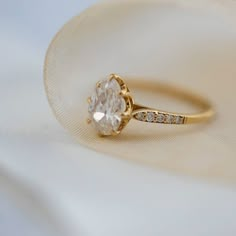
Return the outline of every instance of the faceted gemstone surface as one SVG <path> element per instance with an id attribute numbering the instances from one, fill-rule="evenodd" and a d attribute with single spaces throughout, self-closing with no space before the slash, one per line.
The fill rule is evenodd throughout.
<path id="1" fill-rule="evenodd" d="M 121 115 L 126 109 L 126 103 L 124 99 L 120 94 L 121 90 L 119 83 L 114 79 L 111 80 L 106 80 L 99 82 L 99 86 L 95 88 L 94 94 L 91 97 L 91 101 L 88 109 L 90 118 L 95 128 L 99 134 L 106 135 L 111 135 L 119 129 L 122 120 Z"/>
<path id="2" fill-rule="evenodd" d="M 155 114 L 152 112 L 148 112 L 147 115 L 147 121 L 149 122 L 153 122 L 155 117 Z"/>

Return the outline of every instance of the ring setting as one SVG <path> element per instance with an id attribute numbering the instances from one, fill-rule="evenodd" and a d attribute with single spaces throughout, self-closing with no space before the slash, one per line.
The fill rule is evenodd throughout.
<path id="1" fill-rule="evenodd" d="M 142 105 L 135 104 L 133 98 L 127 85 L 119 75 L 111 74 L 107 79 L 97 82 L 93 94 L 88 99 L 88 109 L 89 117 L 87 121 L 90 125 L 91 122 L 98 134 L 102 136 L 111 136 L 118 135 L 126 126 L 132 118 L 138 121 L 157 124 L 172 124 L 177 125 L 197 123 L 210 120 L 214 116 L 214 112 L 210 104 L 204 99 L 198 96 L 195 96 L 190 93 L 181 92 L 177 93 L 174 88 L 171 92 L 182 97 L 201 108 L 201 112 L 194 114 L 177 113 L 169 112 L 147 107 Z"/>
<path id="2" fill-rule="evenodd" d="M 118 75 L 112 74 L 107 80 L 99 81 L 96 85 L 94 92 L 92 96 L 88 98 L 89 107 L 88 108 L 89 116 L 88 123 L 92 123 L 99 134 L 104 136 L 115 135 L 119 134 L 128 123 L 132 117 L 133 105 L 133 99 L 126 84 Z"/>

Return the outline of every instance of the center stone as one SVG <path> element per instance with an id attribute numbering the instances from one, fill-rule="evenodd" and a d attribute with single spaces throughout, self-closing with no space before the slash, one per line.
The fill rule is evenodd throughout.
<path id="1" fill-rule="evenodd" d="M 91 121 L 99 134 L 104 135 L 111 135 L 117 132 L 119 128 L 122 121 L 122 113 L 124 113 L 126 109 L 126 103 L 124 99 L 120 94 L 121 90 L 119 83 L 114 79 L 110 79 L 99 82 L 97 87 L 95 89 L 94 93 L 91 97 L 91 101 L 88 109 Z"/>

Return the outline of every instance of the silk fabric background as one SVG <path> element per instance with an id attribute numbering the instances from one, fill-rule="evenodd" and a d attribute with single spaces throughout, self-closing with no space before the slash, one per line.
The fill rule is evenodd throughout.
<path id="1" fill-rule="evenodd" d="M 198 3 L 196 5 L 183 2 L 175 3 L 167 1 L 127 1 L 118 3 L 114 1 L 93 7 L 71 21 L 59 32 L 49 48 L 45 65 L 45 84 L 50 103 L 58 119 L 77 139 L 80 143 L 97 151 L 127 160 L 138 161 L 159 168 L 221 182 L 235 183 L 236 179 L 235 142 L 235 127 L 232 117 L 232 109 L 235 105 L 234 92 L 234 86 L 236 74 L 236 29 L 234 25 L 235 19 L 233 13 L 215 2 L 208 2 L 202 5 Z M 146 83 L 150 80 L 166 82 L 195 91 L 208 98 L 213 104 L 217 112 L 217 116 L 214 122 L 208 125 L 179 127 L 156 125 L 131 121 L 120 137 L 100 139 L 90 126 L 86 125 L 87 109 L 86 99 L 91 93 L 95 83 L 109 75 L 109 73 L 117 73 L 127 78 L 127 84 L 135 75 Z M 131 87 L 137 102 L 148 106 L 176 112 L 181 111 L 193 111 L 186 107 L 181 107 L 177 100 L 164 100 L 153 90 L 148 96 L 140 91 L 133 91 Z"/>
<path id="2" fill-rule="evenodd" d="M 198 30 L 203 33 L 197 26 L 203 27 L 207 35 L 212 34 L 220 38 L 225 53 L 233 56 L 229 63 L 215 64 L 218 72 L 222 69 L 222 74 L 215 73 L 215 78 L 222 78 L 213 86 L 207 75 L 193 84 L 187 82 L 187 75 L 193 79 L 193 70 L 188 63 L 180 74 L 176 73 L 178 65 L 174 66 L 177 60 L 172 61 L 173 53 L 165 54 L 165 48 L 157 52 L 162 56 L 151 65 L 151 59 L 147 71 L 142 71 L 146 76 L 174 83 L 201 93 L 213 101 L 218 111 L 218 126 L 219 120 L 222 128 L 213 133 L 211 124 L 205 131 L 200 130 L 174 135 L 173 141 L 173 130 L 159 127 L 155 135 L 169 132 L 170 136 L 163 139 L 163 135 L 155 145 L 157 160 L 171 154 L 171 146 L 166 143 L 183 143 L 173 158 L 177 166 L 179 162 L 176 160 L 187 146 L 185 142 L 186 138 L 192 139 L 192 146 L 199 135 L 214 137 L 216 142 L 209 147 L 207 141 L 202 148 L 207 148 L 208 152 L 204 153 L 205 163 L 200 155 L 202 150 L 195 148 L 196 155 L 200 160 L 194 158 L 197 171 L 202 167 L 216 169 L 220 167 L 218 174 L 208 176 L 206 169 L 201 174 L 192 172 L 193 160 L 186 155 L 185 162 L 180 158 L 181 165 L 185 164 L 189 173 L 179 168 L 173 171 L 168 165 L 152 165 L 149 160 L 144 164 L 137 160 L 127 162 L 125 157 L 114 153 L 104 153 L 103 148 L 95 152 L 90 148 L 95 148 L 94 143 L 89 148 L 79 144 L 94 131 L 85 125 L 85 137 L 79 131 L 80 139 L 73 139 L 54 119 L 47 103 L 42 81 L 42 64 L 46 47 L 50 38 L 61 24 L 82 9 L 73 2 L 66 2 L 63 8 L 61 3 L 47 2 L 42 9 L 38 2 L 24 2 L 14 4 L 0 16 L 7 16 L 2 21 L 1 52 L 5 52 L 0 71 L 1 94 L 0 139 L 0 209 L 0 235 L 7 235 L 100 235 L 219 235 L 235 235 L 235 193 L 234 177 L 225 174 L 234 149 L 233 128 L 231 119 L 226 123 L 222 124 L 225 114 L 220 110 L 228 110 L 235 103 L 234 88 L 234 81 L 225 80 L 233 77 L 232 65 L 234 61 L 233 48 L 229 53 L 230 40 L 234 41 L 234 15 L 235 9 L 233 1 L 168 1 L 168 6 L 162 7 L 158 14 L 162 20 L 162 38 L 156 42 L 168 40 L 173 34 L 167 30 L 173 23 L 184 22 L 179 13 L 185 8 L 184 15 L 189 21 L 189 28 L 183 28 L 179 36 L 179 26 L 174 35 L 181 43 L 181 34 L 186 32 L 186 36 L 191 37 L 186 29 L 192 28 L 195 33 L 192 38 L 194 39 Z M 85 109 L 82 116 L 86 116 L 86 99 L 91 90 L 90 84 L 85 85 L 83 94 L 78 90 L 78 95 Z M 208 155 L 221 147 L 220 156 L 223 164 L 214 166 Z M 142 68 L 131 68 L 129 63 L 126 70 L 111 69 L 118 73 L 128 75 L 141 73 Z M 88 69 L 83 83 L 90 78 L 91 83 L 110 72 L 104 67 L 99 74 L 88 76 Z M 190 108 L 168 102 L 158 97 L 158 105 L 174 107 L 178 105 L 180 109 Z M 212 60 L 220 60 L 213 39 L 209 44 L 217 54 Z M 88 10 L 89 14 L 86 18 L 94 24 L 93 15 L 97 19 L 93 10 Z M 212 91 L 219 91 L 217 97 L 224 99 L 224 105 L 219 99 L 212 96 Z M 11 19 L 15 12 L 11 9 L 16 9 L 17 23 Z M 69 13 L 69 4 L 75 4 L 74 10 Z M 176 56 L 182 55 L 183 44 L 177 52 Z M 149 102 L 149 97 L 143 94 L 142 100 Z M 144 125 L 139 124 L 144 133 L 141 137 L 145 137 Z M 197 16 L 191 16 L 195 7 Z M 207 86 L 204 90 L 201 86 L 206 81 Z M 125 132 L 123 138 L 118 142 L 125 142 Z M 102 36 L 98 33 L 99 37 L 106 39 L 107 35 Z M 163 64 L 154 69 L 163 59 Z M 223 155 L 227 159 L 225 167 Z M 142 24 L 135 29 L 140 31 Z M 145 64 L 145 60 L 140 58 L 141 63 Z M 170 65 L 164 66 L 168 59 Z M 3 4 L 9 4 L 14 1 L 9 1 Z M 232 161 L 231 169 L 235 168 Z M 140 8 L 139 17 L 143 11 Z M 167 67 L 173 70 L 168 72 Z M 109 20 L 114 16 L 110 14 Z M 37 13 L 32 10 L 37 8 Z M 209 78 L 214 78 L 209 73 Z M 201 22 L 202 12 L 204 16 Z M 96 37 L 90 40 L 96 41 Z M 231 77 L 225 75 L 231 73 Z M 165 59 L 164 54 L 169 56 Z M 164 37 L 168 33 L 168 37 Z"/>

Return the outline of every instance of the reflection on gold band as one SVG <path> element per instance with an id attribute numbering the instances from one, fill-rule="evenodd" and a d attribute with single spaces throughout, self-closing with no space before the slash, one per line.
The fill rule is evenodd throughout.
<path id="1" fill-rule="evenodd" d="M 173 124 L 177 125 L 197 123 L 206 121 L 213 117 L 214 112 L 210 104 L 204 99 L 188 91 L 177 88 L 167 84 L 164 84 L 146 80 L 128 79 L 128 85 L 119 75 L 111 74 L 107 80 L 99 81 L 96 85 L 95 93 L 90 97 L 88 98 L 89 108 L 88 108 L 90 119 L 87 120 L 88 123 L 93 123 L 98 133 L 102 136 L 118 135 L 126 126 L 132 118 L 143 122 L 161 124 Z M 152 94 L 164 94 L 179 100 L 183 100 L 199 108 L 199 112 L 195 114 L 179 113 L 165 111 L 137 104 L 134 99 L 133 94 L 129 89 L 130 87 L 137 88 Z"/>
<path id="2" fill-rule="evenodd" d="M 182 100 L 191 104 L 199 108 L 199 112 L 194 114 L 180 113 L 175 113 L 161 110 L 137 104 L 134 104 L 133 108 L 132 117 L 137 120 L 145 122 L 153 123 L 170 124 L 190 124 L 202 122 L 210 120 L 214 115 L 215 113 L 210 103 L 205 99 L 200 96 L 196 95 L 189 91 L 187 91 L 171 85 L 157 82 L 140 80 L 130 78 L 129 83 L 129 87 L 142 89 L 148 92 L 155 92 L 155 93 L 167 95 L 172 98 Z"/>

